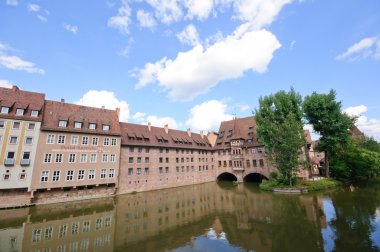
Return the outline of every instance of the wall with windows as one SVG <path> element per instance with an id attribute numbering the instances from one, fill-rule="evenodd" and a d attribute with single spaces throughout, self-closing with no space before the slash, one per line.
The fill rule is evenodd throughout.
<path id="1" fill-rule="evenodd" d="M 29 192 L 31 189 L 31 185 L 33 169 L 35 165 L 35 159 L 39 137 L 41 123 L 34 121 L 17 120 L 0 118 L 0 144 L 1 148 L 0 155 L 0 172 L 1 178 L 0 189 L 25 189 Z"/>
<path id="2" fill-rule="evenodd" d="M 62 188 L 66 190 L 74 189 L 78 187 L 89 187 L 103 185 L 112 185 L 113 189 L 117 184 L 117 179 L 119 166 L 120 144 L 120 137 L 116 136 L 100 135 L 77 133 L 71 133 L 55 131 L 41 131 L 38 149 L 36 159 L 36 168 L 33 175 L 32 190 L 34 191 L 43 189 Z"/>

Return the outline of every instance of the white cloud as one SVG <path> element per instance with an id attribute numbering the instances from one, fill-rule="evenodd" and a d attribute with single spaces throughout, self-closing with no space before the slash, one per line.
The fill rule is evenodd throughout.
<path id="1" fill-rule="evenodd" d="M 369 110 L 368 109 L 365 105 L 361 105 L 359 106 L 349 107 L 343 110 L 347 113 L 347 114 L 353 116 L 358 116 L 357 120 L 356 125 L 359 129 L 367 135 L 370 136 L 374 137 L 377 141 L 380 141 L 380 120 L 374 118 L 370 119 L 366 116 L 362 115 Z"/>
<path id="2" fill-rule="evenodd" d="M 26 61 L 17 56 L 11 56 L 4 54 L 1 50 L 0 52 L 0 65 L 1 65 L 9 69 L 16 70 L 25 71 L 29 73 L 35 73 L 44 74 L 45 72 L 43 69 L 37 68 L 33 62 Z"/>
<path id="3" fill-rule="evenodd" d="M 313 141 L 318 140 L 321 136 L 315 132 L 314 131 L 313 125 L 309 124 L 305 124 L 303 128 L 305 130 L 309 130 L 311 137 L 311 138 Z"/>
<path id="4" fill-rule="evenodd" d="M 146 2 L 152 6 L 154 8 L 155 12 L 155 17 L 163 23 L 168 25 L 174 22 L 178 22 L 182 19 L 183 15 L 182 11 L 177 1 L 178 0 L 146 0 Z"/>
<path id="5" fill-rule="evenodd" d="M 40 10 L 40 6 L 36 4 L 31 3 L 27 5 L 27 8 L 29 12 L 38 12 Z"/>
<path id="6" fill-rule="evenodd" d="M 184 0 L 183 2 L 185 6 L 188 10 L 188 12 L 186 17 L 191 19 L 195 17 L 199 20 L 206 20 L 213 9 L 214 4 L 214 0 Z"/>
<path id="7" fill-rule="evenodd" d="M 256 29 L 260 29 L 266 26 L 271 24 L 275 19 L 279 12 L 280 12 L 284 5 L 291 3 L 294 0 L 234 0 L 233 5 L 235 14 L 235 18 L 249 23 L 252 28 Z"/>
<path id="8" fill-rule="evenodd" d="M 117 99 L 114 92 L 107 91 L 103 90 L 102 91 L 94 90 L 90 90 L 81 97 L 79 101 L 75 102 L 76 104 L 95 107 L 101 108 L 103 105 L 107 109 L 111 109 L 113 110 L 117 108 L 120 108 L 120 121 L 126 122 L 129 118 L 130 116 L 129 105 L 126 101 Z"/>
<path id="9" fill-rule="evenodd" d="M 273 57 L 273 53 L 281 46 L 277 39 L 272 33 L 265 30 L 258 30 L 260 31 L 237 32 L 225 38 L 206 48 L 199 44 L 187 52 L 179 52 L 174 60 L 163 58 L 159 61 L 145 64 L 144 68 L 137 70 L 138 82 L 135 87 L 139 88 L 156 82 L 166 90 L 168 90 L 168 96 L 175 100 L 190 100 L 199 95 L 207 92 L 221 81 L 242 76 L 244 72 L 249 70 L 261 73 L 265 72 L 269 63 Z"/>
<path id="10" fill-rule="evenodd" d="M 64 29 L 74 34 L 76 34 L 78 31 L 78 27 L 76 25 L 64 24 Z"/>
<path id="11" fill-rule="evenodd" d="M 133 116 L 132 118 L 137 122 L 141 122 L 140 123 L 146 120 L 146 115 L 148 114 L 141 112 L 136 112 Z"/>
<path id="12" fill-rule="evenodd" d="M 199 39 L 199 35 L 197 31 L 197 30 L 193 24 L 190 24 L 184 28 L 181 32 L 176 34 L 176 36 L 181 43 L 184 44 L 194 46 L 198 45 L 200 43 Z"/>
<path id="13" fill-rule="evenodd" d="M 380 60 L 380 37 L 368 37 L 363 39 L 351 46 L 343 53 L 336 56 L 337 61 L 338 60 L 342 60 L 347 59 L 351 61 L 353 61 L 371 57 L 375 58 L 376 60 Z"/>
<path id="14" fill-rule="evenodd" d="M 178 129 L 180 125 L 178 124 L 174 118 L 170 117 L 159 117 L 155 115 L 149 115 L 151 116 L 147 116 L 146 120 L 147 120 L 146 124 L 148 122 L 152 123 L 150 124 L 157 127 L 162 127 L 167 124 L 169 128 L 174 129 Z"/>
<path id="15" fill-rule="evenodd" d="M 190 126 L 192 130 L 200 130 L 217 131 L 220 124 L 223 121 L 231 120 L 233 118 L 232 115 L 226 113 L 227 108 L 227 104 L 221 101 L 215 100 L 211 100 L 202 103 L 202 104 L 197 105 L 190 109 L 189 114 L 190 112 L 189 118 L 185 123 Z"/>
<path id="16" fill-rule="evenodd" d="M 244 112 L 249 110 L 250 108 L 250 106 L 246 104 L 238 104 L 237 106 L 240 110 L 240 111 Z"/>
<path id="17" fill-rule="evenodd" d="M 153 13 L 148 12 L 144 10 L 138 10 L 136 16 L 139 22 L 139 25 L 142 27 L 148 28 L 152 28 L 156 26 L 156 22 L 152 14 Z"/>
<path id="18" fill-rule="evenodd" d="M 116 29 L 123 34 L 129 34 L 129 28 L 131 21 L 131 8 L 130 8 L 127 0 L 123 0 L 122 2 L 122 6 L 118 9 L 118 13 L 117 15 L 110 18 L 109 18 L 108 22 L 108 26 L 112 28 Z"/>
<path id="19" fill-rule="evenodd" d="M 296 44 L 296 40 L 293 40 L 290 44 L 290 49 L 294 48 L 295 44 Z"/>
<path id="20" fill-rule="evenodd" d="M 46 17 L 41 15 L 37 15 L 37 17 L 40 21 L 45 22 L 47 21 L 47 18 Z"/>
<path id="21" fill-rule="evenodd" d="M 16 6 L 18 5 L 18 0 L 6 0 L 6 3 L 7 5 Z"/>
<path id="22" fill-rule="evenodd" d="M 12 86 L 15 85 L 7 80 L 0 80 L 0 87 L 8 88 L 12 88 Z"/>

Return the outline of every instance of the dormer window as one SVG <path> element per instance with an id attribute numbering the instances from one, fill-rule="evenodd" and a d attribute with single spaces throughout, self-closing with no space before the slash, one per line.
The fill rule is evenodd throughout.
<path id="1" fill-rule="evenodd" d="M 78 129 L 82 128 L 82 122 L 75 122 L 74 124 L 74 128 L 78 128 Z"/>
<path id="2" fill-rule="evenodd" d="M 39 111 L 37 110 L 32 110 L 31 113 L 31 117 L 38 117 L 39 113 Z"/>
<path id="3" fill-rule="evenodd" d="M 67 127 L 67 120 L 59 120 L 59 125 L 57 126 L 62 127 Z"/>
<path id="4" fill-rule="evenodd" d="M 94 123 L 89 123 L 89 129 L 91 130 L 95 130 L 96 128 L 96 124 Z"/>
<path id="5" fill-rule="evenodd" d="M 0 113 L 3 114 L 8 114 L 9 112 L 9 107 L 2 106 L 1 108 L 1 112 Z"/>
<path id="6" fill-rule="evenodd" d="M 108 124 L 103 124 L 103 131 L 109 131 L 110 127 Z"/>
<path id="7" fill-rule="evenodd" d="M 22 108 L 17 108 L 16 111 L 16 115 L 20 116 L 24 115 L 24 109 Z"/>

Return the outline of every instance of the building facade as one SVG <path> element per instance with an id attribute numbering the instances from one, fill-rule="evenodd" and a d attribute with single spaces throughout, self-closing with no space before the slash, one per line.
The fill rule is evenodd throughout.
<path id="1" fill-rule="evenodd" d="M 1 176 L 0 191 L 0 195 L 7 195 L 3 199 L 2 205 L 7 206 L 20 206 L 29 204 L 33 169 L 35 165 L 35 159 L 39 137 L 44 105 L 45 95 L 40 93 L 36 93 L 19 90 L 15 85 L 12 89 L 4 88 L 0 88 L 0 144 L 1 148 L 0 155 L 0 172 Z"/>
<path id="2" fill-rule="evenodd" d="M 37 203 L 50 202 L 54 200 L 61 201 L 68 197 L 80 199 L 112 195 L 116 192 L 118 181 L 118 175 L 120 155 L 120 129 L 118 115 L 119 111 L 108 110 L 101 108 L 95 108 L 53 101 L 46 101 L 38 146 L 32 183 L 32 202 Z"/>

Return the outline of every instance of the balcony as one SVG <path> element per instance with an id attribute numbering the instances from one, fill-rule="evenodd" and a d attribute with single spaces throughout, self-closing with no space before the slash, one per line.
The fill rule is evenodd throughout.
<path id="1" fill-rule="evenodd" d="M 29 166 L 30 164 L 30 159 L 21 159 L 20 164 L 22 166 Z"/>
<path id="2" fill-rule="evenodd" d="M 14 158 L 6 158 L 4 161 L 4 165 L 7 166 L 14 166 L 15 160 Z"/>

